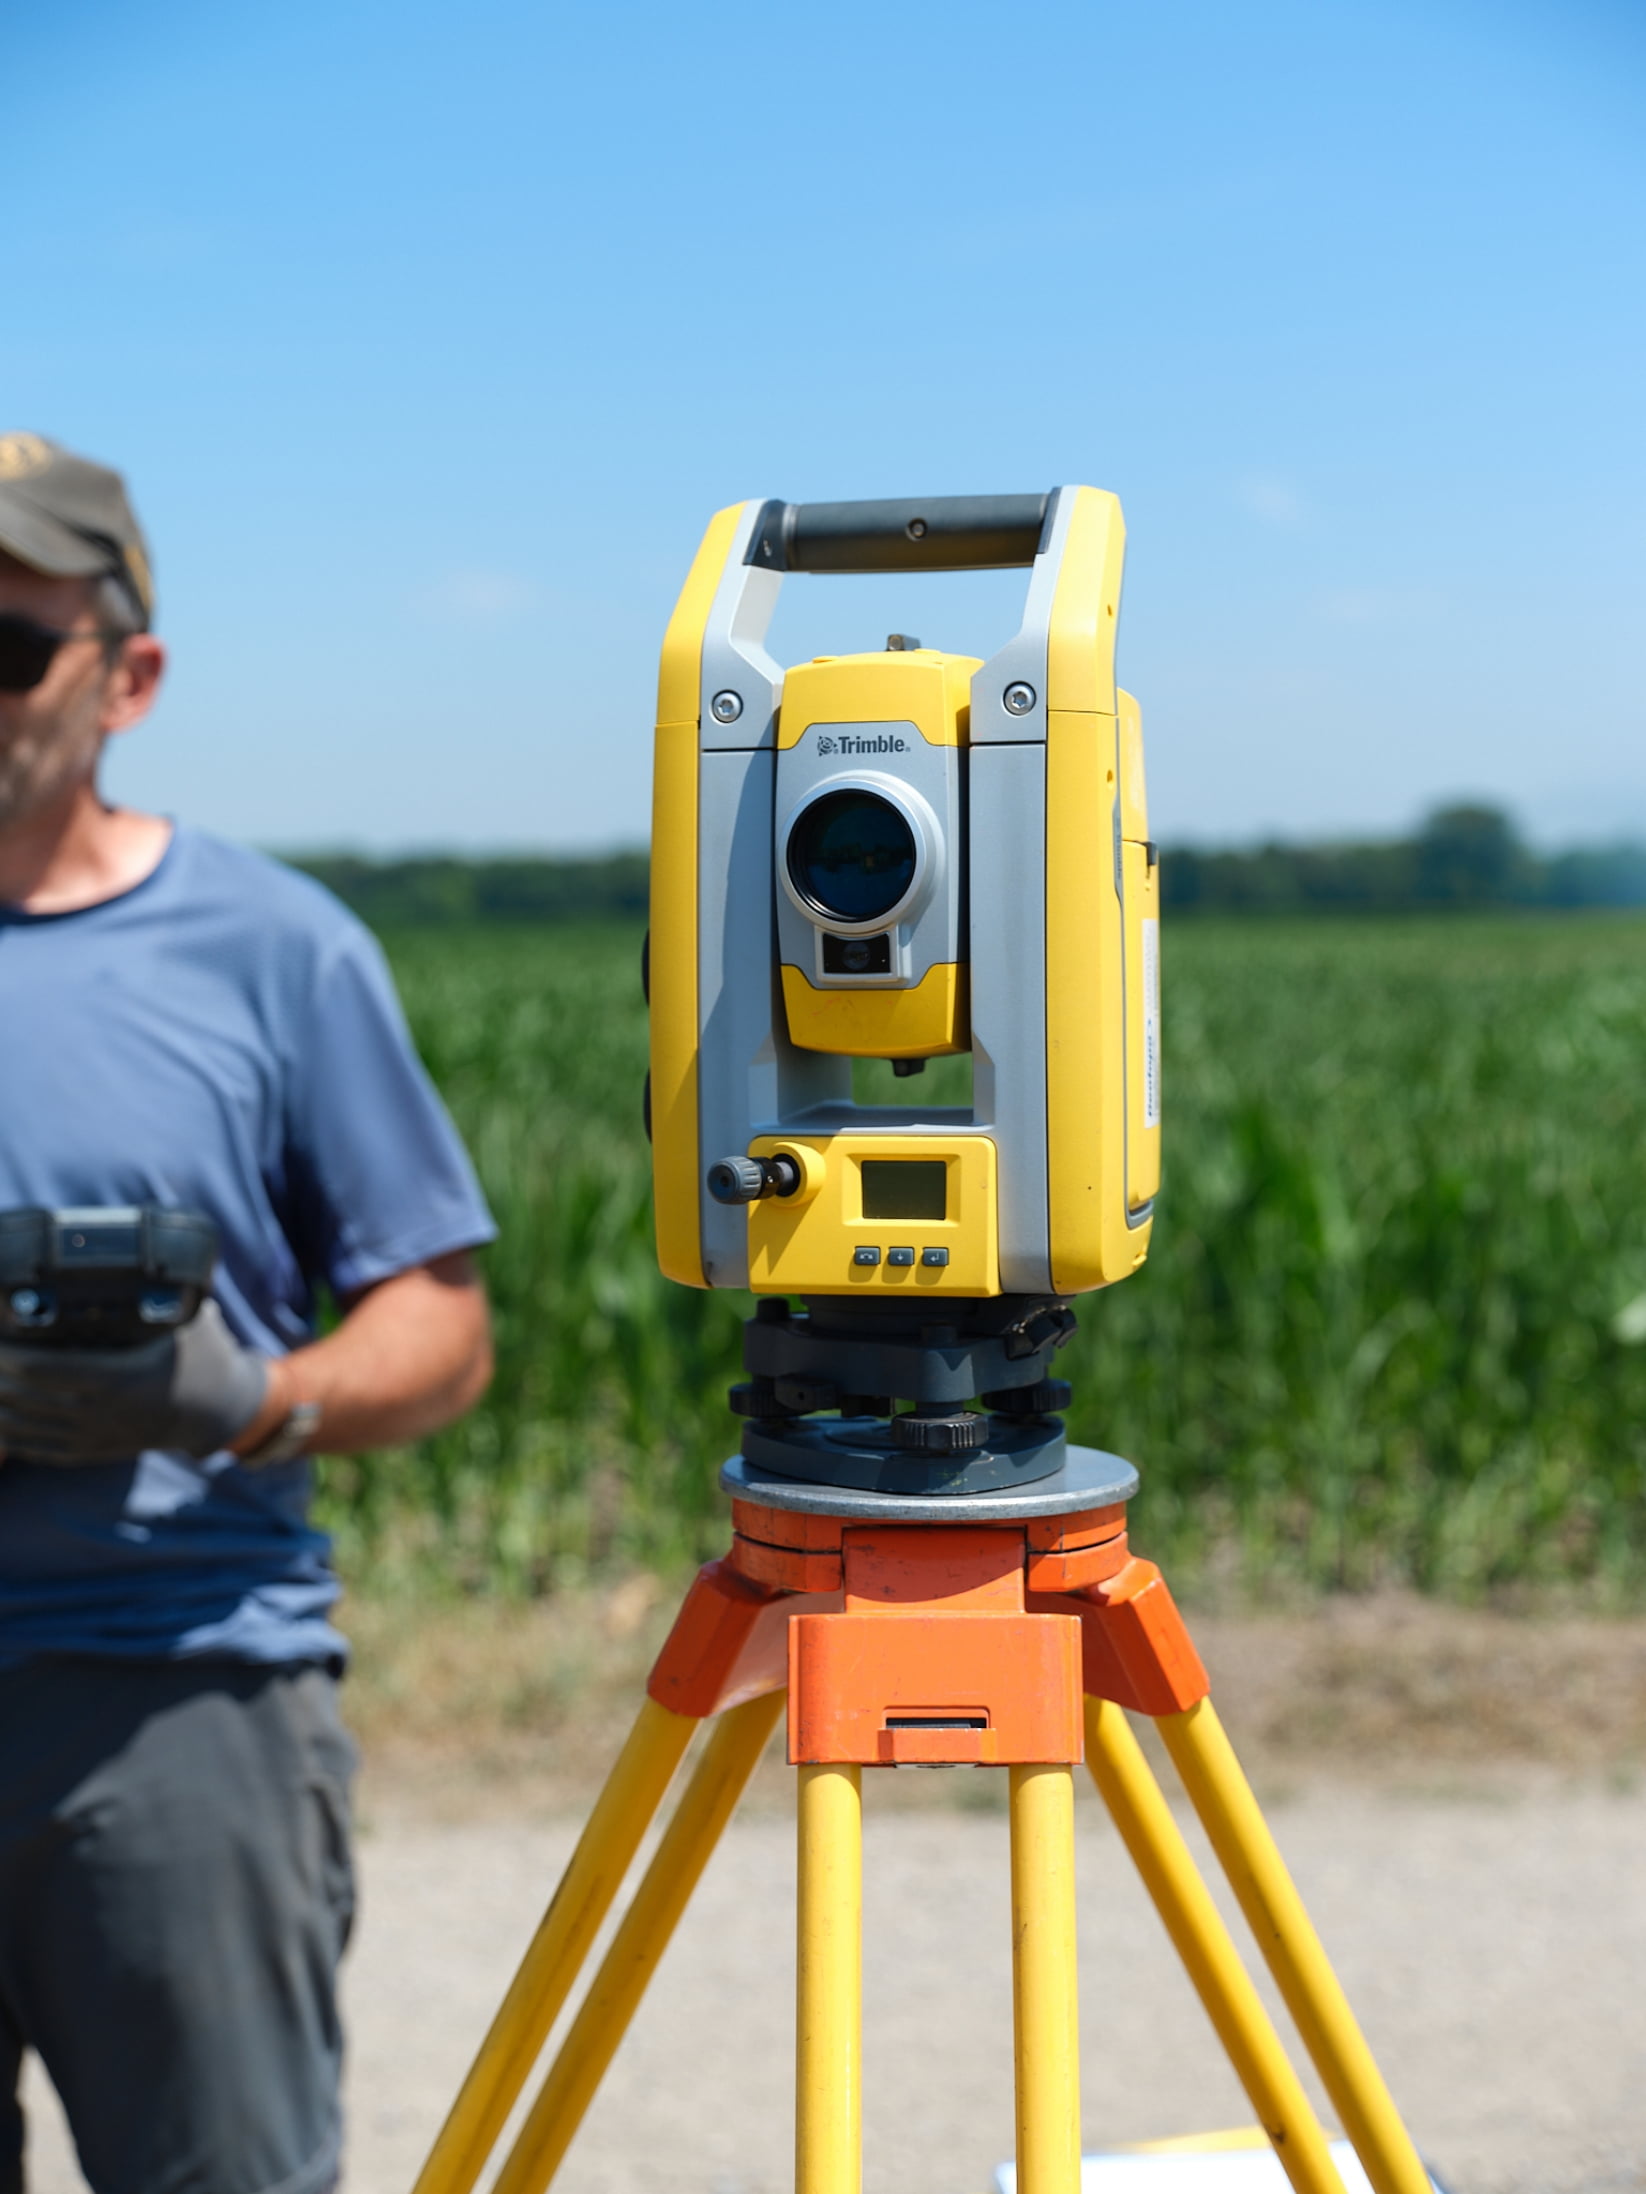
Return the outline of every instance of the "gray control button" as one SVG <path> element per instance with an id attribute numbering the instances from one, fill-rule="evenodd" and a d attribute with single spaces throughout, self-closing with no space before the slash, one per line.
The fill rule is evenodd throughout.
<path id="1" fill-rule="evenodd" d="M 911 1246 L 894 1246 L 887 1251 L 887 1262 L 889 1266 L 902 1267 L 911 1267 L 915 1262 L 915 1251 Z"/>
<path id="2" fill-rule="evenodd" d="M 949 1262 L 949 1251 L 947 1247 L 935 1246 L 924 1248 L 921 1255 L 921 1265 L 928 1267 L 946 1267 Z"/>
<path id="3" fill-rule="evenodd" d="M 881 1252 L 878 1246 L 870 1245 L 859 1245 L 853 1251 L 853 1266 L 878 1266 L 881 1260 Z"/>

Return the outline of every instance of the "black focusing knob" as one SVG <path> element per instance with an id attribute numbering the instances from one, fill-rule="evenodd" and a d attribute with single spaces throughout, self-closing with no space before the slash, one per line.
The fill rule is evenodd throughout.
<path id="1" fill-rule="evenodd" d="M 707 1184 L 711 1197 L 726 1205 L 750 1204 L 770 1192 L 766 1179 L 766 1169 L 762 1161 L 733 1155 L 718 1161 L 708 1169 Z"/>
<path id="2" fill-rule="evenodd" d="M 773 1195 L 781 1197 L 792 1195 L 801 1183 L 801 1169 L 792 1157 L 781 1153 L 770 1159 L 730 1156 L 711 1165 L 706 1176 L 707 1186 L 712 1197 L 721 1204 L 746 1205 Z"/>
<path id="3" fill-rule="evenodd" d="M 891 1428 L 894 1442 L 899 1448 L 931 1454 L 950 1454 L 974 1451 L 984 1445 L 987 1435 L 987 1420 L 976 1412 L 958 1411 L 942 1414 L 904 1413 L 893 1418 Z"/>

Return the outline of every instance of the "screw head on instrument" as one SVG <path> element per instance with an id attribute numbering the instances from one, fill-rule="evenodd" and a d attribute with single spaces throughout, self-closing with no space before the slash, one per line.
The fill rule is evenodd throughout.
<path id="1" fill-rule="evenodd" d="M 717 721 L 723 724 L 734 723 L 741 715 L 744 706 L 741 697 L 734 691 L 727 689 L 716 693 L 711 700 L 711 713 Z"/>
<path id="2" fill-rule="evenodd" d="M 1037 696 L 1034 688 L 1026 682 L 1018 681 L 1006 686 L 1003 697 L 1006 710 L 1016 716 L 1024 716 L 1031 712 L 1036 704 Z"/>
<path id="3" fill-rule="evenodd" d="M 914 517 L 909 520 L 905 528 L 907 536 L 913 540 L 920 540 L 926 536 L 928 529 L 927 521 L 919 517 Z"/>
<path id="4" fill-rule="evenodd" d="M 732 1155 L 711 1165 L 706 1175 L 706 1185 L 717 1202 L 731 1205 L 748 1204 L 761 1199 L 768 1191 L 767 1167 L 764 1161 L 739 1155 Z"/>
<path id="5" fill-rule="evenodd" d="M 987 1421 L 977 1413 L 962 1409 L 942 1414 L 907 1412 L 891 1418 L 892 1444 L 901 1449 L 934 1454 L 961 1454 L 984 1447 L 987 1437 Z"/>

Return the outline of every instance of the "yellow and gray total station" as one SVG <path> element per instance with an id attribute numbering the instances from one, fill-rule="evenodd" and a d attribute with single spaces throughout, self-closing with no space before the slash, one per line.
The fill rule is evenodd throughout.
<path id="1" fill-rule="evenodd" d="M 1047 1419 L 1046 1356 L 1071 1328 L 1066 1299 L 1126 1277 L 1144 1261 L 1159 1171 L 1158 874 L 1147 826 L 1139 709 L 1113 671 L 1125 531 L 1116 497 L 1086 486 L 1041 495 L 804 505 L 747 502 L 711 522 L 668 630 L 661 665 L 653 841 L 650 1106 L 660 1261 L 673 1279 L 807 1301 L 809 1316 L 788 1321 L 777 1302 L 749 1329 L 746 1455 L 887 1491 L 1022 1483 L 1060 1467 L 1061 1431 Z M 945 572 L 1015 566 L 1029 571 L 1022 627 L 989 662 L 905 643 L 781 669 L 762 644 L 786 572 Z M 854 1104 L 853 1061 L 890 1060 L 910 1097 L 927 1059 L 971 1053 L 970 1107 Z M 867 1419 L 900 1395 L 916 1406 L 877 1431 Z M 792 1420 L 844 1402 L 844 1424 Z M 988 1394 L 993 1422 L 955 1405 Z"/>
<path id="2" fill-rule="evenodd" d="M 1431 2190 L 1208 1699 L 1206 1675 L 1157 1567 L 1130 1552 L 1124 1521 L 1138 1475 L 1121 1457 L 1066 1443 L 1051 1359 L 1072 1328 L 1071 1298 L 1128 1276 L 1145 1260 L 1160 1166 L 1157 872 L 1146 821 L 1138 708 L 1113 682 L 1123 524 L 1113 495 L 1075 486 L 1043 496 L 817 505 L 748 501 L 712 520 L 667 631 L 660 680 L 649 963 L 651 1123 L 660 1261 L 675 1280 L 758 1295 L 744 1338 L 741 1448 L 720 1473 L 731 1500 L 731 1551 L 698 1572 L 648 1680 L 646 1701 L 416 2186 L 416 2194 L 472 2194 L 696 1730 L 708 1725 L 692 1774 L 492 2182 L 494 2194 L 543 2194 L 560 2166 L 708 1858 L 781 1715 L 799 1778 L 795 2194 L 862 2194 L 861 1771 L 866 1767 L 1000 1766 L 1009 1771 L 1018 2194 L 1078 2194 L 1082 2184 L 1072 1769 L 1085 1760 L 1296 2194 L 1343 2194 L 1325 2135 L 1126 1718 L 1153 1718 L 1376 2194 Z M 1016 567 L 1030 571 L 1022 628 L 989 662 L 912 644 L 780 668 L 761 645 L 784 574 Z M 927 1060 L 971 1052 L 969 1105 L 855 1103 L 854 1061 L 891 1061 L 904 1097 Z"/>

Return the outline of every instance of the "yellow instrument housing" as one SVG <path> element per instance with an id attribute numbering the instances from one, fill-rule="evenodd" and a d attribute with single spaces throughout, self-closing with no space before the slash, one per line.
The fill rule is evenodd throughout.
<path id="1" fill-rule="evenodd" d="M 760 1136 L 751 1143 L 749 1155 L 769 1158 L 784 1153 L 811 1160 L 818 1186 L 787 1198 L 770 1196 L 748 1206 L 750 1285 L 757 1293 L 988 1296 L 1000 1293 L 997 1250 L 995 1146 L 986 1136 L 937 1137 L 883 1132 L 841 1133 L 823 1136 Z M 945 1169 L 944 1218 L 865 1217 L 862 1167 L 867 1162 L 942 1163 Z M 914 1251 L 912 1265 L 891 1265 L 887 1253 L 895 1247 Z M 880 1250 L 878 1265 L 856 1265 L 854 1255 L 862 1247 Z M 931 1266 L 922 1261 L 926 1250 L 944 1250 L 948 1264 Z"/>
<path id="2" fill-rule="evenodd" d="M 912 727 L 931 745 L 955 746 L 964 743 L 969 720 L 971 680 L 982 660 L 928 648 L 814 658 L 786 672 L 777 740 L 780 750 L 797 746 L 807 731 L 818 725 L 894 722 Z"/>
<path id="3" fill-rule="evenodd" d="M 990 660 L 916 647 L 817 658 L 786 670 L 765 653 L 763 637 L 785 570 L 916 569 L 923 506 L 734 504 L 711 520 L 666 633 L 659 679 L 652 865 L 650 1106 L 660 1263 L 677 1281 L 782 1294 L 1074 1295 L 1128 1277 L 1146 1258 L 1160 1171 L 1159 869 L 1148 831 L 1140 710 L 1114 677 L 1125 525 L 1115 496 L 1088 486 L 1051 493 L 1024 547 L 978 558 L 1031 571 L 1022 629 Z M 787 869 L 789 836 L 809 807 L 839 789 L 901 805 L 921 848 L 906 904 L 849 918 L 800 852 Z M 953 1192 L 939 1221 L 865 1220 L 856 1188 L 867 1156 L 942 1156 Z M 971 1105 L 922 1109 L 920 1080 L 897 1084 L 898 1105 L 857 1106 L 851 1097 L 854 1058 L 918 1061 L 969 1050 L 974 1060 Z M 722 1157 L 804 1155 L 803 1190 L 728 1208 L 708 1198 L 706 1176 Z M 904 537 L 879 562 L 840 560 L 838 516 L 894 511 Z M 833 560 L 790 554 L 812 509 L 835 525 Z M 856 1248 L 914 1249 L 913 1265 L 855 1265 Z M 867 961 L 855 940 L 873 935 L 878 959 Z M 969 568 L 952 554 L 932 569 Z"/>
<path id="4" fill-rule="evenodd" d="M 1139 709 L 1114 683 L 1114 649 L 1125 532 L 1117 497 L 1084 488 L 1079 490 L 1053 606 L 1048 647 L 1046 742 L 1045 926 L 1047 1158 L 1051 1280 L 1057 1293 L 1079 1293 L 1126 1277 L 1146 1259 L 1151 1225 L 1148 1213 L 1159 1180 L 1158 1132 L 1144 1136 L 1143 924 L 1155 906 L 1153 847 L 1148 847 Z M 1094 819 L 1113 846 L 1113 867 L 1093 844 Z"/>
<path id="5" fill-rule="evenodd" d="M 698 787 L 700 732 L 699 676 L 704 627 L 729 554 L 742 506 L 733 505 L 717 513 L 708 526 L 666 631 L 660 663 L 652 813 L 648 1090 L 658 1257 L 665 1276 L 698 1287 L 710 1284 L 703 1265 L 700 1222 L 701 1184 L 697 1074 L 700 1040 L 698 986 Z"/>
<path id="6" fill-rule="evenodd" d="M 790 1039 L 795 1045 L 831 1054 L 867 1058 L 927 1057 L 964 1052 L 967 1048 L 965 968 L 954 963 L 932 967 L 915 987 L 898 990 L 820 990 L 800 970 L 785 963 L 781 968 L 782 991 Z"/>

